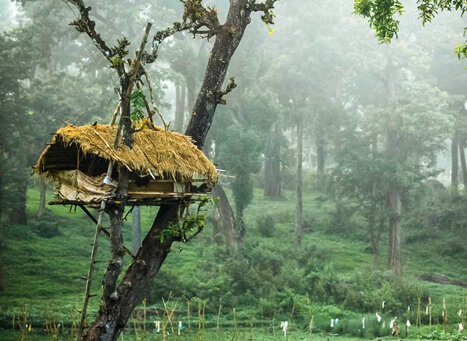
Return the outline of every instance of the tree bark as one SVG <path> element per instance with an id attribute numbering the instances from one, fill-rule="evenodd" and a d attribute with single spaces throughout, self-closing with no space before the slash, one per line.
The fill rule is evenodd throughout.
<path id="1" fill-rule="evenodd" d="M 17 200 L 14 206 L 9 213 L 9 225 L 27 225 L 27 210 L 26 206 L 27 188 L 27 182 L 24 178 L 22 181 L 20 180 L 16 187 Z"/>
<path id="2" fill-rule="evenodd" d="M 275 123 L 274 132 L 269 136 L 265 152 L 265 179 L 264 196 L 274 198 L 281 198 L 281 172 L 280 149 L 280 140 L 281 134 L 279 124 Z"/>
<path id="3" fill-rule="evenodd" d="M 5 288 L 3 268 L 3 256 L 5 245 L 5 243 L 3 237 L 3 195 L 4 191 L 3 186 L 3 176 L 4 168 L 0 169 L 0 292 L 3 292 Z M 0 137 L 0 160 L 4 161 L 3 160 L 3 147 L 2 140 Z"/>
<path id="4" fill-rule="evenodd" d="M 183 128 L 185 111 L 186 88 L 185 86 L 180 84 L 176 84 L 176 104 L 174 128 L 179 132 L 181 132 Z"/>
<path id="5" fill-rule="evenodd" d="M 401 251 L 401 216 L 402 212 L 401 197 L 401 189 L 395 180 L 390 180 L 388 188 L 388 198 L 387 202 L 390 214 L 389 223 L 390 232 L 389 243 L 388 269 L 391 270 L 398 276 L 402 274 Z M 398 120 L 396 112 L 396 86 L 395 77 L 397 71 L 390 55 L 386 67 L 386 81 L 388 104 L 391 110 L 392 115 L 391 120 Z M 387 133 L 387 153 L 392 162 L 395 164 L 406 161 L 400 158 L 397 132 L 394 127 L 389 126 Z M 393 177 L 398 176 L 395 173 Z"/>
<path id="6" fill-rule="evenodd" d="M 220 226 L 222 232 L 225 236 L 226 245 L 229 250 L 236 252 L 238 251 L 238 247 L 236 235 L 235 224 L 235 219 L 233 210 L 230 204 L 227 196 L 221 184 L 219 184 L 213 187 L 212 193 L 212 197 L 219 198 L 219 201 L 216 208 L 219 216 L 218 222 L 218 226 Z"/>
<path id="7" fill-rule="evenodd" d="M 146 295 L 147 291 L 169 253 L 174 238 L 170 237 L 161 241 L 161 233 L 169 224 L 178 221 L 179 203 L 174 203 L 161 206 L 156 218 L 137 255 L 128 268 L 121 282 L 116 289 L 117 299 L 105 309 L 101 309 L 95 321 L 84 338 L 89 341 L 114 341 L 118 338 L 135 307 Z M 250 11 L 247 7 L 248 0 L 231 0 L 227 20 L 218 34 L 207 66 L 204 80 L 187 129 L 186 134 L 193 138 L 198 148 L 202 149 L 207 134 L 211 125 L 218 102 L 218 96 L 221 92 L 230 61 L 243 36 L 246 27 L 250 21 Z"/>
<path id="8" fill-rule="evenodd" d="M 191 76 L 186 76 L 186 82 L 187 102 L 187 111 L 193 109 L 195 104 L 196 98 L 196 85 L 197 85 L 196 81 L 194 77 L 190 75 Z M 193 112 L 189 112 L 190 116 Z"/>
<path id="9" fill-rule="evenodd" d="M 40 198 L 38 214 L 37 218 L 40 219 L 43 215 L 45 213 L 46 205 L 46 200 L 47 184 L 44 178 L 42 177 L 40 177 L 39 182 L 40 194 Z"/>
<path id="10" fill-rule="evenodd" d="M 372 210 L 370 213 L 369 221 L 370 227 L 370 238 L 371 244 L 373 251 L 373 264 L 376 269 L 380 268 L 379 267 L 379 255 L 381 235 L 384 227 L 385 219 L 383 215 L 381 215 L 377 223 L 377 211 L 378 213 L 377 205 L 373 205 Z"/>
<path id="11" fill-rule="evenodd" d="M 458 182 L 459 176 L 458 172 L 459 166 L 459 141 L 458 132 L 456 131 L 452 139 L 451 150 L 452 159 L 451 176 L 451 189 L 452 195 L 457 195 L 458 193 Z"/>
<path id="12" fill-rule="evenodd" d="M 141 246 L 142 233 L 141 228 L 141 211 L 140 206 L 136 206 L 133 208 L 132 215 L 132 252 L 135 257 L 137 253 Z"/>
<path id="13" fill-rule="evenodd" d="M 317 173 L 320 178 L 323 178 L 325 174 L 325 170 L 326 150 L 326 141 L 324 137 L 324 134 L 322 129 L 318 129 L 316 139 L 317 162 Z"/>
<path id="14" fill-rule="evenodd" d="M 229 12 L 225 23 L 216 38 L 208 63 L 209 72 L 206 73 L 195 105 L 192 111 L 191 118 L 186 131 L 186 135 L 191 136 L 199 149 L 202 149 L 207 134 L 211 126 L 215 111 L 219 102 L 219 97 L 222 92 L 222 88 L 231 59 L 241 40 L 247 25 L 251 22 L 250 16 L 251 12 L 247 7 L 248 0 L 231 0 Z M 192 119 L 200 114 L 203 114 L 203 119 Z"/>
<path id="15" fill-rule="evenodd" d="M 171 204 L 162 206 L 148 234 L 145 238 L 141 248 L 136 258 L 129 266 L 122 281 L 116 290 L 118 294 L 115 301 L 105 310 L 101 309 L 95 321 L 86 335 L 83 340 L 102 341 L 113 341 L 117 340 L 133 311 L 135 306 L 143 300 L 155 276 L 159 271 L 163 263 L 170 252 L 171 245 L 174 240 L 172 238 L 168 238 L 161 242 L 161 232 L 172 222 L 178 221 L 178 204 Z"/>
<path id="16" fill-rule="evenodd" d="M 303 114 L 299 113 L 297 124 L 297 164 L 296 203 L 296 217 L 295 222 L 296 242 L 298 247 L 301 247 L 303 234 L 303 208 L 302 191 L 303 181 L 302 177 L 303 147 Z"/>
<path id="17" fill-rule="evenodd" d="M 465 136 L 459 136 L 459 152 L 461 164 L 462 175 L 463 179 L 464 191 L 465 194 L 467 191 L 467 169 L 465 153 Z"/>
<path id="18" fill-rule="evenodd" d="M 402 209 L 400 189 L 398 187 L 395 183 L 391 183 L 389 187 L 388 196 L 388 206 L 390 210 L 390 216 L 389 220 L 390 228 L 389 249 L 388 266 L 388 270 L 392 270 L 398 277 L 402 274 L 401 251 L 401 219 Z"/>

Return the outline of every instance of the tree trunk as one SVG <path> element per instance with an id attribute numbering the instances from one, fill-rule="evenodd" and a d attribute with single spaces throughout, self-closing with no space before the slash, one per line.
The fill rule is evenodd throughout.
<path id="1" fill-rule="evenodd" d="M 100 309 L 96 320 L 89 330 L 84 339 L 90 341 L 113 341 L 117 340 L 136 305 L 142 301 L 170 251 L 174 237 L 165 238 L 161 243 L 161 233 L 171 223 L 178 222 L 179 203 L 162 205 L 148 234 L 145 238 L 139 252 L 128 268 L 121 282 L 116 289 L 115 301 L 105 309 Z M 231 0 L 226 22 L 216 37 L 213 49 L 207 66 L 204 80 L 195 106 L 192 112 L 191 118 L 185 135 L 191 136 L 201 150 L 207 134 L 211 125 L 218 102 L 218 96 L 221 91 L 230 61 L 243 36 L 246 27 L 250 21 L 250 11 L 247 7 L 248 0 Z"/>
<path id="2" fill-rule="evenodd" d="M 148 234 L 143 241 L 142 246 L 136 258 L 129 266 L 122 281 L 119 285 L 116 291 L 118 295 L 115 299 L 114 304 L 110 305 L 107 309 L 100 309 L 97 318 L 84 338 L 84 340 L 101 341 L 113 341 L 117 340 L 133 311 L 135 306 L 143 300 L 146 295 L 148 289 L 151 285 L 155 276 L 159 271 L 163 263 L 170 252 L 171 245 L 174 240 L 171 238 L 164 239 L 162 243 L 160 237 L 163 230 L 171 223 L 178 220 L 178 204 L 171 204 L 162 206 Z"/>
<path id="3" fill-rule="evenodd" d="M 265 184 L 264 195 L 265 197 L 280 198 L 281 196 L 281 173 L 280 150 L 280 140 L 281 134 L 280 129 L 278 124 L 275 124 L 274 133 L 269 136 L 265 152 Z"/>
<path id="4" fill-rule="evenodd" d="M 136 206 L 133 208 L 132 215 L 132 251 L 133 255 L 136 255 L 141 246 L 142 233 L 141 228 L 141 211 L 140 206 Z"/>
<path id="5" fill-rule="evenodd" d="M 3 292 L 5 288 L 3 269 L 3 256 L 5 245 L 5 243 L 3 237 L 3 195 L 4 191 L 3 186 L 3 172 L 4 172 L 3 168 L 1 169 L 0 170 L 0 292 Z M 2 161 L 4 160 L 3 155 L 3 147 L 2 140 L 0 137 L 0 160 Z"/>
<path id="6" fill-rule="evenodd" d="M 191 110 L 194 108 L 196 97 L 196 83 L 197 85 L 195 78 L 192 76 L 187 76 L 186 79 L 187 102 L 187 110 Z M 189 116 L 190 118 L 193 112 L 189 112 L 190 116 Z"/>
<path id="7" fill-rule="evenodd" d="M 326 148 L 326 141 L 323 135 L 324 135 L 322 129 L 318 129 L 317 134 L 316 140 L 317 162 L 317 173 L 320 178 L 323 178 L 325 174 L 325 170 Z"/>
<path id="8" fill-rule="evenodd" d="M 393 271 L 398 276 L 402 274 L 401 253 L 401 216 L 402 212 L 401 197 L 401 189 L 395 181 L 391 180 L 388 186 L 388 198 L 387 202 L 390 214 L 389 223 L 390 232 L 389 243 L 388 269 Z M 392 120 L 398 120 L 396 108 L 396 84 L 395 79 L 397 71 L 390 55 L 385 69 L 386 73 L 387 101 L 393 115 Z M 387 153 L 392 162 L 396 164 L 404 161 L 399 156 L 399 151 L 397 131 L 393 128 L 389 127 L 387 134 Z M 398 174 L 393 174 L 394 178 Z"/>
<path id="9" fill-rule="evenodd" d="M 40 198 L 38 214 L 37 218 L 40 219 L 43 215 L 45 213 L 46 205 L 46 200 L 47 184 L 44 178 L 40 176 L 39 180 L 40 194 Z"/>
<path id="10" fill-rule="evenodd" d="M 17 200 L 16 201 L 14 207 L 10 210 L 9 215 L 9 225 L 27 225 L 27 211 L 26 206 L 27 186 L 27 182 L 24 178 L 23 181 L 20 180 L 16 187 Z"/>
<path id="11" fill-rule="evenodd" d="M 213 187 L 212 194 L 212 198 L 220 198 L 216 208 L 219 216 L 218 222 L 218 226 L 220 226 L 220 230 L 225 236 L 226 245 L 228 249 L 235 252 L 238 251 L 238 247 L 236 235 L 235 224 L 235 219 L 233 210 L 230 204 L 227 196 L 221 184 L 219 184 Z"/>
<path id="12" fill-rule="evenodd" d="M 207 68 L 210 69 L 205 75 L 196 103 L 192 111 L 191 119 L 186 130 L 186 135 L 191 136 L 194 140 L 195 145 L 202 149 L 207 134 L 211 126 L 215 111 L 219 102 L 219 96 L 222 92 L 222 88 L 231 59 L 241 40 L 247 25 L 251 22 L 250 16 L 251 12 L 247 9 L 248 0 L 231 0 L 227 20 L 221 31 L 217 36 L 209 59 Z M 193 118 L 200 114 L 202 112 L 204 116 L 202 120 Z"/>
<path id="13" fill-rule="evenodd" d="M 181 132 L 183 128 L 185 111 L 186 88 L 185 86 L 180 84 L 176 84 L 176 104 L 174 128 L 179 132 Z"/>
<path id="14" fill-rule="evenodd" d="M 370 214 L 369 222 L 370 226 L 370 238 L 371 244 L 373 251 L 373 264 L 376 270 L 379 268 L 379 255 L 381 235 L 384 227 L 385 219 L 384 215 L 381 215 L 378 223 L 377 220 L 377 205 L 374 205 L 372 211 Z"/>
<path id="15" fill-rule="evenodd" d="M 302 177 L 303 147 L 303 116 L 300 112 L 297 122 L 297 164 L 296 203 L 296 217 L 295 222 L 296 242 L 298 247 L 301 247 L 302 242 L 303 226 L 303 208 L 302 191 L 303 181 Z"/>
<path id="16" fill-rule="evenodd" d="M 467 169 L 465 153 L 465 137 L 463 136 L 459 136 L 459 151 L 461 164 L 461 168 L 462 172 L 464 189 L 464 193 L 467 193 Z"/>
<path id="17" fill-rule="evenodd" d="M 378 269 L 379 267 L 379 238 L 375 240 L 373 244 L 373 264 L 375 269 Z"/>
<path id="18" fill-rule="evenodd" d="M 458 193 L 458 181 L 459 177 L 458 170 L 459 166 L 458 164 L 459 156 L 458 158 L 459 152 L 459 139 L 457 130 L 454 134 L 452 141 L 451 148 L 452 161 L 451 174 L 451 189 L 452 195 L 457 195 Z"/>
<path id="19" fill-rule="evenodd" d="M 396 184 L 391 183 L 389 187 L 388 196 L 388 206 L 390 210 L 390 216 L 389 220 L 390 228 L 389 249 L 388 266 L 388 270 L 392 270 L 398 277 L 402 274 L 401 251 L 401 216 L 402 212 L 401 195 L 400 190 Z"/>

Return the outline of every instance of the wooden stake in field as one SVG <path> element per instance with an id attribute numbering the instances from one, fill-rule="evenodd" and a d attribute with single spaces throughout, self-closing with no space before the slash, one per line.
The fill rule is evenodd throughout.
<path id="1" fill-rule="evenodd" d="M 431 335 L 432 318 L 432 308 L 431 295 L 429 298 L 428 312 L 429 316 L 429 334 Z"/>
<path id="2" fill-rule="evenodd" d="M 446 301 L 444 297 L 443 298 L 443 327 L 445 332 L 446 332 L 447 324 L 447 316 Z"/>

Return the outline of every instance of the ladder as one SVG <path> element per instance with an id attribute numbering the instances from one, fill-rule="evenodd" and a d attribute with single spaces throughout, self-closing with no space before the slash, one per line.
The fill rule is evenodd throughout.
<path id="1" fill-rule="evenodd" d="M 89 298 L 93 296 L 90 293 L 92 281 L 92 276 L 95 268 L 96 260 L 96 256 L 98 249 L 98 237 L 102 229 L 102 223 L 104 210 L 106 205 L 105 201 L 102 201 L 96 225 L 96 229 L 92 246 L 91 258 L 88 273 L 86 280 L 85 294 L 82 308 L 77 340 L 80 341 L 82 337 L 85 326 L 86 321 L 87 309 L 89 301 Z M 87 214 L 88 212 L 86 209 L 85 211 Z"/>

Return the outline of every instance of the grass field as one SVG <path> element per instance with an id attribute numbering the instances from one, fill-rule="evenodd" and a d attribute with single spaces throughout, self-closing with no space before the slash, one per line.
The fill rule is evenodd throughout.
<path id="1" fill-rule="evenodd" d="M 46 214 L 40 222 L 34 219 L 38 204 L 38 191 L 33 189 L 28 192 L 29 221 L 27 226 L 11 227 L 7 225 L 5 233 L 7 247 L 4 259 L 6 290 L 0 297 L 0 334 L 0 340 L 14 340 L 11 327 L 12 318 L 20 316 L 25 308 L 34 328 L 29 339 L 41 341 L 41 336 L 34 331 L 42 329 L 46 321 L 67 325 L 76 320 L 81 305 L 85 281 L 81 278 L 87 271 L 95 225 L 81 212 L 58 206 L 48 207 Z M 254 340 L 285 340 L 279 329 L 279 321 L 290 320 L 293 325 L 288 340 L 307 340 L 309 319 L 313 313 L 316 331 L 313 339 L 322 340 L 339 336 L 375 338 L 387 335 L 388 331 L 381 331 L 380 327 L 371 327 L 372 332 L 361 330 L 361 319 L 366 316 L 368 323 L 373 323 L 375 310 L 363 311 L 346 309 L 332 300 L 313 303 L 313 311 L 297 313 L 298 306 L 277 310 L 276 323 L 276 333 L 272 334 L 272 318 L 262 319 L 260 308 L 242 304 L 237 305 L 237 317 L 239 326 L 254 322 Z M 467 258 L 447 255 L 444 251 L 457 236 L 447 233 L 440 238 L 413 242 L 404 246 L 404 277 L 433 299 L 433 323 L 441 322 L 441 304 L 443 296 L 447 299 L 450 330 L 454 330 L 459 319 L 456 314 L 459 309 L 467 312 L 467 290 L 458 286 L 423 282 L 417 278 L 422 274 L 442 273 L 456 280 L 467 280 Z M 304 216 L 313 229 L 304 236 L 304 244 L 326 254 L 326 263 L 343 283 L 352 279 L 359 272 L 365 273 L 372 265 L 372 255 L 366 251 L 367 243 L 361 234 L 330 234 L 325 231 L 334 205 L 317 193 L 306 193 L 304 197 Z M 264 245 L 285 255 L 295 249 L 293 235 L 294 204 L 293 193 L 285 192 L 283 200 L 264 200 L 261 190 L 256 190 L 253 204 L 248 207 L 245 217 L 249 245 Z M 212 244 L 212 227 L 208 227 L 193 243 L 184 246 L 181 253 L 176 245 L 163 268 L 165 275 L 183 282 L 186 287 L 200 288 L 207 293 L 217 290 L 216 278 L 206 278 L 207 270 L 215 264 L 219 249 Z M 206 315 L 206 331 L 202 339 L 197 333 L 189 339 L 185 328 L 182 338 L 173 338 L 173 334 L 166 340 L 253 340 L 251 328 L 242 328 L 233 339 L 233 326 L 232 306 L 223 306 L 220 320 L 222 333 L 219 338 L 215 329 L 219 303 L 210 301 L 210 313 Z M 103 236 L 100 240 L 97 269 L 91 293 L 100 294 L 100 279 L 103 273 L 108 255 L 108 243 Z M 270 238 L 264 238 L 257 230 L 257 218 L 266 214 L 274 215 L 276 221 L 274 235 Z M 185 297 L 172 296 L 172 305 L 177 304 L 178 318 L 187 322 L 187 302 Z M 142 208 L 142 225 L 144 230 L 148 229 L 158 208 Z M 339 330 L 332 330 L 328 327 L 330 317 L 338 317 L 343 321 Z M 129 221 L 125 225 L 125 245 L 131 246 L 131 227 Z M 99 299 L 92 299 L 89 311 L 90 320 L 97 311 Z M 148 304 L 148 310 L 163 311 L 162 301 L 157 301 Z M 123 340 L 136 340 L 133 326 L 129 325 Z M 383 269 L 387 247 L 384 236 L 381 248 L 381 264 Z M 141 340 L 162 340 L 161 336 L 152 334 L 140 336 Z M 412 297 L 410 319 L 415 320 L 416 300 Z M 197 299 L 192 299 L 192 314 L 197 315 Z M 147 320 L 164 319 L 159 315 L 151 313 Z M 47 220 L 47 231 L 43 230 L 42 223 Z M 163 292 L 163 296 L 168 297 L 170 292 Z M 66 340 L 70 337 L 65 335 L 60 340 Z M 383 316 L 388 321 L 392 316 Z"/>

